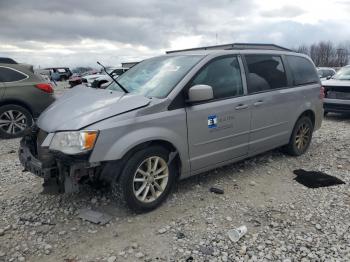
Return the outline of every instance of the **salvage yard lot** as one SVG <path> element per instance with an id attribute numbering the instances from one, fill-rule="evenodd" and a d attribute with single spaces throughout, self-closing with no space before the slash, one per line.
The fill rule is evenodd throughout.
<path id="1" fill-rule="evenodd" d="M 42 180 L 27 172 L 23 172 L 17 157 L 19 140 L 2 140 L 0 146 L 0 261 L 247 261 L 275 260 L 286 261 L 328 261 L 333 260 L 350 261 L 350 116 L 331 115 L 324 120 L 322 128 L 315 133 L 311 147 L 305 155 L 297 158 L 286 156 L 277 150 L 182 181 L 162 206 L 154 211 L 146 214 L 135 214 L 114 200 L 106 189 L 96 190 L 86 187 L 80 193 L 72 195 L 54 195 L 40 194 Z M 316 171 L 320 170 L 342 179 L 347 184 L 338 186 L 313 189 L 307 188 L 293 180 L 293 170 L 300 168 Z M 77 217 L 78 210 L 87 207 L 114 215 L 112 221 L 104 226 L 92 224 Z M 248 232 L 238 243 L 231 243 L 227 236 L 227 230 L 246 224 Z M 224 195 L 219 195 L 208 192 L 212 186 L 224 189 Z"/>

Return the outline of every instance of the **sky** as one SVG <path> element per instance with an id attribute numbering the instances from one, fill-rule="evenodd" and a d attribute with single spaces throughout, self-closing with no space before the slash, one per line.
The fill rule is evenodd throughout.
<path id="1" fill-rule="evenodd" d="M 20 62 L 32 64 L 37 67 L 60 66 L 88 66 L 97 67 L 96 60 L 110 66 L 119 66 L 121 62 L 139 61 L 146 58 L 163 54 L 167 50 L 196 47 L 210 45 L 242 42 L 249 43 L 273 43 L 290 48 L 323 40 L 336 43 L 350 40 L 350 0 L 199 0 L 44 0 L 0 0 L 0 57 L 10 57 Z"/>

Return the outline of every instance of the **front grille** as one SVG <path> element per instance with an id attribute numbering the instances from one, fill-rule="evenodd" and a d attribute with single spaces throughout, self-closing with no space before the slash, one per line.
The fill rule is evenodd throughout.
<path id="1" fill-rule="evenodd" d="M 343 112 L 350 112 L 350 105 L 342 104 L 336 104 L 328 103 L 324 103 L 324 107 L 326 111 L 331 111 L 338 112 L 336 111 Z"/>
<path id="2" fill-rule="evenodd" d="M 331 99 L 337 99 L 350 100 L 350 86 L 325 86 L 325 97 Z"/>

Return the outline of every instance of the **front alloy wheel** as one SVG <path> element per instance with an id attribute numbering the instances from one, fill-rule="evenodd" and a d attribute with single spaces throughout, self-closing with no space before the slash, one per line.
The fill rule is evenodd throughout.
<path id="1" fill-rule="evenodd" d="M 132 154 L 126 161 L 125 165 L 118 179 L 115 180 L 112 188 L 116 196 L 121 197 L 132 210 L 139 211 L 149 211 L 159 206 L 166 198 L 169 193 L 177 175 L 176 161 L 168 162 L 170 152 L 166 149 L 160 146 L 155 145 L 140 150 Z"/>
<path id="2" fill-rule="evenodd" d="M 142 202 L 147 203 L 152 202 L 158 199 L 164 191 L 168 183 L 169 171 L 168 165 L 163 158 L 156 156 L 145 159 L 137 169 L 134 176 L 133 185 L 133 191 L 137 199 Z"/>

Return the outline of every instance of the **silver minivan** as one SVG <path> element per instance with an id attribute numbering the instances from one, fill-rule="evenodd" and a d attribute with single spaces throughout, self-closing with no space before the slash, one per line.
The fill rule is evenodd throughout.
<path id="1" fill-rule="evenodd" d="M 238 161 L 277 147 L 284 147 L 289 154 L 296 156 L 303 154 L 309 147 L 314 130 L 320 128 L 323 116 L 323 92 L 315 66 L 307 56 L 295 52 L 272 50 L 255 50 L 247 48 L 239 50 L 205 50 L 177 52 L 145 60 L 124 73 L 105 90 L 77 86 L 63 95 L 42 114 L 32 132 L 22 139 L 19 155 L 22 164 L 29 171 L 45 179 L 44 186 L 48 180 L 55 180 L 62 192 L 73 192 L 84 182 L 106 181 L 111 185 L 115 194 L 120 194 L 130 208 L 143 211 L 151 210 L 163 202 L 176 181 L 214 168 Z"/>

